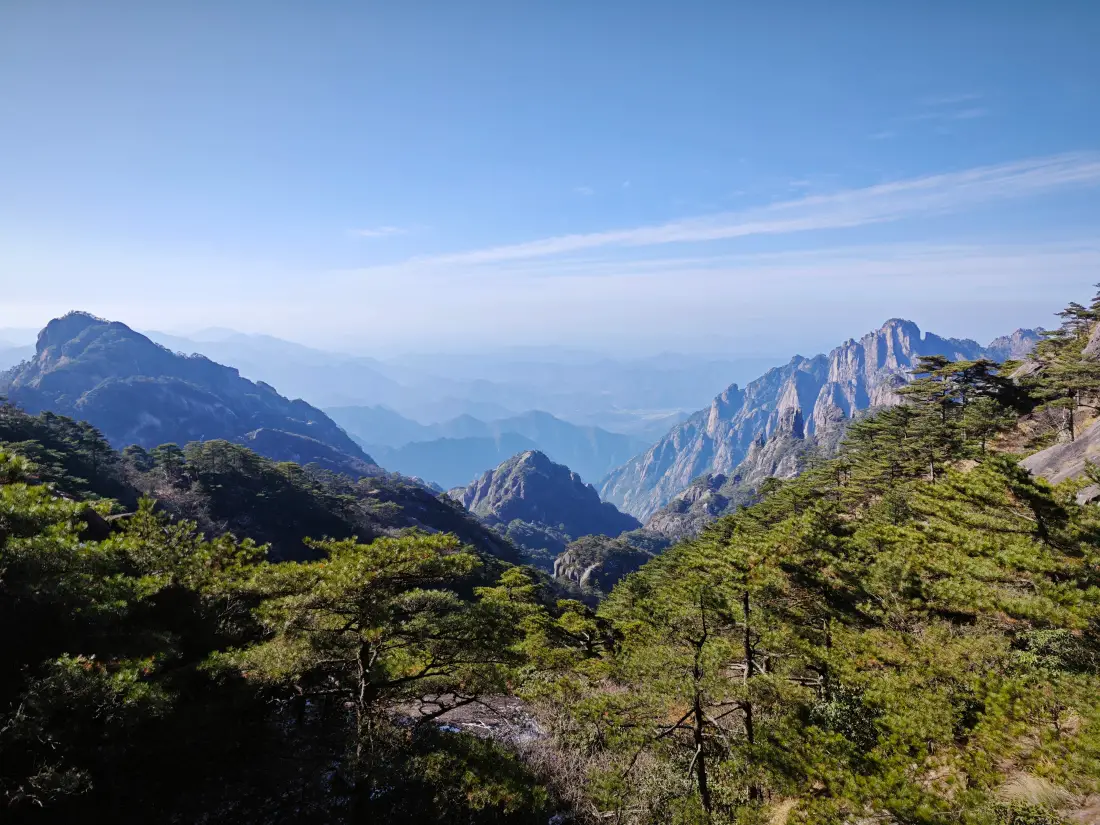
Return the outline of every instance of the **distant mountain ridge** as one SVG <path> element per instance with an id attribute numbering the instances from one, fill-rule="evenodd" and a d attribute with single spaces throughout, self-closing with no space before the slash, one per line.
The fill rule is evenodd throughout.
<path id="1" fill-rule="evenodd" d="M 528 450 L 539 450 L 554 461 L 568 466 L 588 481 L 596 481 L 647 446 L 645 440 L 595 427 L 572 424 L 540 410 L 486 422 L 468 415 L 429 425 L 421 424 L 384 407 L 333 407 L 325 411 L 385 466 L 391 470 L 432 480 L 448 488 L 462 484 L 513 455 Z"/>
<path id="2" fill-rule="evenodd" d="M 607 475 L 601 485 L 601 497 L 640 519 L 647 519 L 707 472 L 733 475 L 756 443 L 758 455 L 767 439 L 787 421 L 793 426 L 796 412 L 799 419 L 797 442 L 826 437 L 860 410 L 899 403 L 898 388 L 905 384 L 922 355 L 942 355 L 955 359 L 1022 357 L 1039 338 L 1035 330 L 1018 330 L 983 347 L 973 340 L 943 338 L 931 333 L 922 334 L 915 322 L 895 318 L 858 340 L 850 339 L 826 355 L 796 356 L 785 365 L 771 369 L 743 389 L 734 384 L 646 451 Z"/>
<path id="3" fill-rule="evenodd" d="M 32 359 L 0 375 L 0 393 L 31 413 L 47 411 L 89 421 L 116 447 L 134 444 L 147 448 L 161 444 L 222 439 L 244 443 L 277 460 L 297 460 L 297 456 L 314 455 L 324 466 L 359 476 L 381 473 L 373 459 L 324 413 L 302 400 L 288 400 L 269 385 L 242 378 L 237 369 L 218 364 L 203 356 L 185 356 L 174 353 L 121 323 L 108 321 L 83 312 L 73 312 L 52 321 L 40 332 Z"/>
<path id="4" fill-rule="evenodd" d="M 27 345 L 17 345 L 2 341 L 0 341 L 0 371 L 4 371 L 13 367 L 33 356 L 35 351 L 33 346 Z"/>
<path id="5" fill-rule="evenodd" d="M 523 414 L 527 410 L 541 410 L 578 425 L 592 425 L 652 442 L 731 379 L 754 375 L 771 360 L 757 355 L 727 359 L 712 356 L 669 353 L 625 358 L 558 347 L 500 347 L 490 351 L 394 356 L 383 359 L 317 349 L 267 335 L 252 335 L 226 330 L 210 330 L 187 337 L 149 330 L 147 336 L 177 352 L 203 354 L 218 362 L 235 365 L 246 378 L 268 382 L 290 396 L 306 398 L 321 408 L 385 406 L 403 416 L 428 424 L 445 422 L 466 414 L 486 422 Z M 398 447 L 387 440 L 366 439 L 366 443 Z M 428 437 L 460 437 L 449 431 Z"/>
<path id="6" fill-rule="evenodd" d="M 446 489 L 459 486 L 520 452 L 539 449 L 539 445 L 524 436 L 514 433 L 503 433 L 496 436 L 477 436 L 435 439 L 430 441 L 415 441 L 398 448 L 370 447 L 377 460 L 393 471 L 431 481 Z"/>

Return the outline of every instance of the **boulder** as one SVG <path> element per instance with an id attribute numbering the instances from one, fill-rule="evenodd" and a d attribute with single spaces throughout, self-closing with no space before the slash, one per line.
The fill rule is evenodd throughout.
<path id="1" fill-rule="evenodd" d="M 1097 421 L 1080 433 L 1074 441 L 1058 444 L 1038 452 L 1021 461 L 1021 465 L 1036 476 L 1044 478 L 1054 484 L 1084 475 L 1087 463 L 1100 463 L 1100 421 Z"/>

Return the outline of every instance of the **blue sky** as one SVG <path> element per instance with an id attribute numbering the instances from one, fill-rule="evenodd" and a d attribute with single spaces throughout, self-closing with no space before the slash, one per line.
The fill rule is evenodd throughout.
<path id="1" fill-rule="evenodd" d="M 0 14 L 0 326 L 34 326 L 75 306 L 146 328 L 184 330 L 217 325 L 369 351 L 470 347 L 491 343 L 567 343 L 624 351 L 715 348 L 776 355 L 820 350 L 900 314 L 940 333 L 981 338 L 1044 321 L 1067 300 L 1088 298 L 1100 266 L 1100 3 L 1084 2 L 545 2 L 71 2 L 9 0 Z"/>

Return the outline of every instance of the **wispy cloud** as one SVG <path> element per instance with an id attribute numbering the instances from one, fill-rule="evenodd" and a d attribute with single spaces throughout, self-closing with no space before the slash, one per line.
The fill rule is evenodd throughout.
<path id="1" fill-rule="evenodd" d="M 637 345 L 673 347 L 678 336 L 735 335 L 746 352 L 761 347 L 787 356 L 804 348 L 799 336 L 822 334 L 809 346 L 830 345 L 902 314 L 937 332 L 988 340 L 1015 327 L 1042 324 L 1071 296 L 1089 285 L 1100 262 L 1100 241 L 1087 233 L 1074 239 L 1022 238 L 1003 244 L 993 238 L 961 244 L 903 243 L 840 247 L 819 247 L 777 252 L 616 261 L 602 257 L 533 260 L 476 270 L 476 277 L 457 277 L 451 268 L 410 269 L 393 278 L 393 272 L 343 270 L 327 273 L 325 294 L 370 296 L 370 300 L 344 302 L 335 311 L 385 341 L 414 321 L 424 338 L 468 345 L 473 341 L 498 344 L 501 340 L 559 342 L 563 323 L 580 335 L 629 347 Z M 495 323 L 486 327 L 483 317 L 491 306 Z M 326 305 L 326 324 L 332 324 L 333 310 Z M 373 313 L 369 324 L 361 324 L 364 311 Z M 953 299 L 943 302 L 941 290 L 948 290 Z M 410 289 L 412 278 L 421 288 Z"/>
<path id="2" fill-rule="evenodd" d="M 821 195 L 808 196 L 739 212 L 728 212 L 633 228 L 549 237 L 521 243 L 415 259 L 409 262 L 427 265 L 474 265 L 543 258 L 589 250 L 650 247 L 676 243 L 715 241 L 752 236 L 786 234 L 816 230 L 839 229 L 895 221 L 926 215 L 949 213 L 995 201 L 1023 198 L 1062 188 L 1100 184 L 1100 155 L 1080 153 L 1045 157 L 909 179 Z"/>
<path id="3" fill-rule="evenodd" d="M 929 107 L 938 107 L 951 106 L 976 101 L 981 99 L 982 95 L 975 93 L 958 93 L 945 95 L 925 97 L 919 101 L 921 105 Z"/>
<path id="4" fill-rule="evenodd" d="M 989 115 L 989 109 L 977 104 L 983 99 L 979 93 L 961 93 L 959 94 L 927 97 L 917 102 L 921 110 L 899 119 L 908 122 L 931 121 L 947 122 L 977 119 Z"/>
<path id="5" fill-rule="evenodd" d="M 868 138 L 872 140 L 884 140 L 896 137 L 897 132 L 890 130 L 881 130 L 868 135 Z"/>
<path id="6" fill-rule="evenodd" d="M 973 107 L 964 109 L 931 111 L 916 113 L 905 117 L 903 120 L 912 122 L 927 121 L 946 121 L 969 120 L 988 116 L 990 110 L 980 107 Z"/>
<path id="7" fill-rule="evenodd" d="M 362 228 L 349 230 L 348 234 L 354 237 L 368 239 L 374 239 L 406 234 L 410 231 L 408 229 L 394 226 L 381 226 L 370 228 Z"/>
<path id="8" fill-rule="evenodd" d="M 586 197 L 594 195 L 596 191 L 592 187 L 584 185 L 585 186 L 578 186 L 574 188 L 574 192 L 579 195 Z"/>

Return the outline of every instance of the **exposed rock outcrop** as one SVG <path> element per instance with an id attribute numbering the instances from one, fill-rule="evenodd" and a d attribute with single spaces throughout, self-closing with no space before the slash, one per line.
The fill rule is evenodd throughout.
<path id="1" fill-rule="evenodd" d="M 811 454 L 826 458 L 835 452 L 848 419 L 842 417 L 822 420 L 816 435 L 806 436 L 800 409 L 788 409 L 780 418 L 776 429 L 769 437 L 761 433 L 749 447 L 745 457 L 730 474 L 706 474 L 698 478 L 646 521 L 644 530 L 674 542 L 698 535 L 704 527 L 718 518 L 756 501 L 758 488 L 769 478 L 791 479 L 802 471 Z"/>
<path id="2" fill-rule="evenodd" d="M 1000 337 L 990 342 L 985 349 L 985 357 L 998 362 L 1024 359 L 1029 355 L 1041 337 L 1042 328 L 1034 329 L 1018 329 L 1009 335 Z"/>
<path id="3" fill-rule="evenodd" d="M 528 450 L 509 459 L 465 487 L 452 490 L 448 494 L 485 523 L 500 530 L 519 546 L 533 554 L 530 561 L 549 570 L 555 558 L 572 539 L 588 535 L 616 536 L 641 526 L 636 519 L 601 501 L 595 490 L 567 467 L 553 462 L 539 451 Z"/>
<path id="4" fill-rule="evenodd" d="M 769 371 L 743 388 L 735 384 L 713 400 L 711 406 L 694 414 L 648 450 L 609 474 L 601 484 L 602 497 L 639 518 L 648 518 L 701 475 L 714 472 L 733 477 L 743 463 L 757 444 L 750 467 L 771 469 L 773 475 L 797 473 L 798 455 L 806 443 L 832 442 L 852 415 L 869 408 L 899 403 L 898 389 L 907 382 L 921 355 L 937 355 L 970 360 L 989 356 L 991 351 L 970 340 L 947 339 L 922 331 L 912 322 L 894 318 L 857 341 L 851 339 L 827 354 L 808 358 L 796 356 L 787 364 Z M 794 455 L 776 445 L 765 454 L 764 445 L 797 413 L 801 419 L 801 435 L 787 439 Z M 997 353 L 1023 349 L 1037 336 L 1030 330 L 1021 330 L 995 342 Z"/>
<path id="5" fill-rule="evenodd" d="M 583 588 L 609 592 L 622 578 L 638 569 L 653 557 L 652 553 L 633 546 L 623 539 L 603 536 L 586 536 L 569 544 L 555 560 L 553 570 L 554 577 L 560 580 L 573 582 Z"/>
<path id="6" fill-rule="evenodd" d="M 1054 484 L 1084 475 L 1087 463 L 1100 463 L 1100 420 L 1085 429 L 1071 442 L 1060 443 L 1026 457 L 1021 461 L 1021 465 L 1035 475 L 1046 479 Z"/>
<path id="7" fill-rule="evenodd" d="M 636 519 L 619 511 L 612 505 L 601 501 L 594 488 L 565 466 L 553 463 L 541 452 L 528 450 L 509 459 L 463 488 L 451 491 L 450 495 L 458 500 L 472 513 L 491 523 L 507 523 L 515 519 L 553 526 L 560 526 L 571 536 L 598 534 L 615 536 L 640 526 Z"/>

